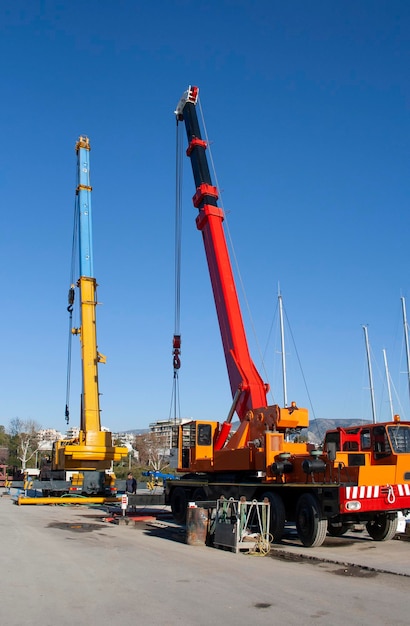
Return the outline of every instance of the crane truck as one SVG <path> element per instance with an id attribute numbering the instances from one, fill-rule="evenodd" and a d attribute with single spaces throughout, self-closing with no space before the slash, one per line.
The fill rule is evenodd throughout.
<path id="1" fill-rule="evenodd" d="M 178 427 L 177 442 L 174 452 L 179 480 L 166 480 L 165 495 L 176 522 L 185 522 L 188 502 L 243 498 L 270 503 L 270 527 L 274 542 L 280 542 L 287 522 L 295 524 L 298 535 L 304 547 L 321 546 L 327 533 L 340 537 L 354 524 L 365 524 L 371 538 L 380 541 L 391 539 L 396 532 L 398 511 L 406 515 L 410 509 L 410 422 L 400 421 L 399 415 L 391 422 L 337 428 L 326 433 L 322 450 L 312 444 L 297 442 L 294 435 L 309 425 L 308 410 L 293 402 L 288 406 L 269 405 L 267 400 L 268 386 L 261 378 L 250 356 L 223 227 L 224 213 L 218 205 L 218 190 L 212 183 L 206 153 L 207 143 L 202 137 L 196 109 L 199 91 L 197 87 L 190 86 L 179 102 L 175 111 L 177 122 L 184 122 L 188 141 L 187 155 L 190 159 L 196 188 L 192 203 L 197 210 L 196 227 L 202 234 L 233 400 L 225 422 L 198 420 L 182 424 Z M 240 427 L 231 435 L 232 418 L 236 411 Z"/>
<path id="2" fill-rule="evenodd" d="M 101 428 L 98 374 L 98 363 L 106 363 L 106 357 L 98 351 L 96 327 L 97 284 L 93 274 L 93 259 L 90 166 L 89 160 L 90 144 L 88 137 L 80 136 L 75 147 L 77 158 L 77 173 L 75 229 L 78 235 L 79 265 L 80 277 L 76 285 L 71 285 L 68 298 L 69 303 L 68 310 L 72 311 L 75 298 L 75 286 L 80 292 L 80 327 L 70 329 L 72 333 L 80 338 L 81 348 L 82 378 L 81 410 L 79 434 L 76 438 L 63 439 L 54 443 L 50 461 L 42 469 L 40 480 L 64 481 L 69 471 L 72 475 L 69 493 L 87 495 L 116 495 L 115 476 L 111 471 L 113 462 L 119 461 L 128 454 L 128 448 L 113 445 L 112 433 Z M 51 487 L 43 490 L 50 494 L 54 491 Z"/>

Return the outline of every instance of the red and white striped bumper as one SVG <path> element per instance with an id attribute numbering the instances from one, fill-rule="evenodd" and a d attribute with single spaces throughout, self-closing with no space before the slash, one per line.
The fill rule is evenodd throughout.
<path id="1" fill-rule="evenodd" d="M 396 510 L 410 509 L 410 484 L 401 484 L 397 485 L 356 486 L 345 487 L 340 489 L 340 513 L 375 511 Z"/>

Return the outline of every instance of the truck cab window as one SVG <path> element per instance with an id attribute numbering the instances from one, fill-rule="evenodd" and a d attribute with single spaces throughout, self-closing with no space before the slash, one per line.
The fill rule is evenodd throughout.
<path id="1" fill-rule="evenodd" d="M 410 453 L 410 429 L 408 426 L 400 425 L 393 425 L 388 427 L 388 432 L 392 447 L 394 452 L 399 454 L 402 453 Z"/>
<path id="2" fill-rule="evenodd" d="M 364 450 L 369 450 L 371 449 L 371 445 L 370 430 L 368 429 L 362 429 L 361 432 L 361 449 Z"/>
<path id="3" fill-rule="evenodd" d="M 387 435 L 386 430 L 384 426 L 378 426 L 373 429 L 373 449 L 376 459 L 382 458 L 390 455 L 391 451 L 390 444 Z"/>
<path id="4" fill-rule="evenodd" d="M 198 425 L 197 434 L 197 441 L 198 445 L 202 445 L 207 446 L 211 445 L 211 426 L 208 424 L 200 424 Z"/>

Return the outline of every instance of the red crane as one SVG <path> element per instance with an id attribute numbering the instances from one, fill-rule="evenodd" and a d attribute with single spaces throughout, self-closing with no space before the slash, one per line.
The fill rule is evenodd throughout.
<path id="1" fill-rule="evenodd" d="M 249 418 L 249 412 L 262 409 L 268 422 L 271 423 L 270 415 L 278 428 L 297 427 L 294 416 L 287 425 L 281 418 L 279 407 L 267 407 L 267 394 L 270 386 L 263 381 L 250 356 L 248 345 L 223 226 L 224 214 L 222 208 L 218 207 L 218 191 L 212 182 L 206 154 L 207 143 L 202 137 L 196 109 L 199 92 L 199 88 L 190 86 L 179 102 L 175 112 L 178 121 L 184 121 L 188 140 L 187 154 L 190 158 L 196 189 L 192 204 L 198 209 L 196 224 L 202 234 L 211 281 L 233 400 L 232 408 L 214 448 L 219 450 L 224 444 L 230 429 L 228 425 L 235 410 L 241 422 Z M 287 411 L 293 413 L 295 404 Z"/>
<path id="2" fill-rule="evenodd" d="M 178 441 L 177 470 L 185 474 L 179 479 L 166 481 L 165 496 L 177 521 L 185 521 L 188 501 L 211 501 L 223 498 L 270 503 L 270 530 L 276 542 L 281 540 L 286 522 L 294 522 L 300 539 L 305 546 L 315 547 L 323 543 L 327 532 L 339 537 L 354 523 L 365 523 L 370 536 L 377 541 L 391 539 L 397 530 L 397 511 L 408 511 L 410 504 L 410 423 L 400 422 L 398 415 L 392 423 L 364 425 L 353 424 L 346 429 L 338 428 L 326 434 L 323 449 L 316 449 L 315 445 L 298 441 L 289 434 L 308 426 L 308 411 L 291 403 L 290 407 L 267 406 L 266 395 L 267 389 L 250 357 L 223 229 L 223 211 L 217 205 L 218 191 L 212 184 L 206 156 L 206 142 L 202 139 L 196 112 L 198 89 L 191 86 L 184 94 L 175 111 L 178 120 L 185 123 L 188 139 L 187 153 L 191 161 L 196 188 L 193 202 L 198 211 L 196 222 L 203 238 L 232 392 L 234 399 L 228 418 L 221 429 L 219 422 L 198 420 L 179 426 Z M 228 441 L 230 422 L 235 409 L 241 421 L 239 428 Z"/>

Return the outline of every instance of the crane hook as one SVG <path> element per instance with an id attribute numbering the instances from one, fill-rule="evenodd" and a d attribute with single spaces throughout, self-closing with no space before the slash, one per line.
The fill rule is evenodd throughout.
<path id="1" fill-rule="evenodd" d="M 71 286 L 68 293 L 68 304 L 67 311 L 72 314 L 73 308 L 75 297 L 75 291 L 73 286 Z"/>
<path id="2" fill-rule="evenodd" d="M 174 370 L 176 370 L 180 369 L 181 365 L 180 358 L 181 336 L 179 335 L 174 335 L 173 340 L 173 364 Z"/>

